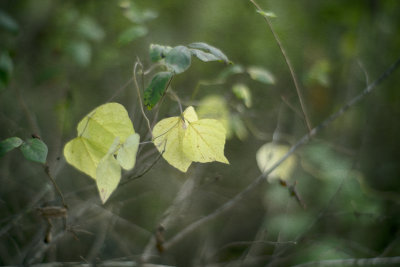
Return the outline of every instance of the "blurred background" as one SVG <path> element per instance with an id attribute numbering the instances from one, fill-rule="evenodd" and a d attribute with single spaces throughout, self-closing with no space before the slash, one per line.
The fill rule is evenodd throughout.
<path id="1" fill-rule="evenodd" d="M 400 71 L 395 72 L 372 93 L 302 147 L 266 181 L 250 192 L 230 210 L 205 223 L 165 249 L 164 245 L 187 226 L 206 216 L 231 199 L 259 176 L 268 164 L 260 155 L 281 155 L 308 131 L 290 73 L 280 50 L 267 24 L 251 2 L 246 0 L 179 0 L 65 1 L 1 0 L 0 8 L 0 141 L 14 135 L 26 140 L 33 134 L 39 135 L 49 148 L 48 164 L 68 204 L 66 232 L 61 217 L 51 216 L 52 228 L 37 209 L 49 206 L 61 207 L 61 203 L 41 165 L 26 160 L 17 149 L 0 158 L 0 265 L 17 265 L 56 262 L 99 263 L 109 261 L 147 262 L 172 266 L 286 266 L 331 259 L 395 257 L 400 255 L 400 123 Z M 201 116 L 221 119 L 229 133 L 224 152 L 230 163 L 192 164 L 187 173 L 182 173 L 160 158 L 152 143 L 141 146 L 135 170 L 123 173 L 123 182 L 105 205 L 101 204 L 94 181 L 65 162 L 62 152 L 65 143 L 76 136 L 76 125 L 90 110 L 111 100 L 125 105 L 143 142 L 150 140 L 132 81 L 133 67 L 138 57 L 146 70 L 152 66 L 149 56 L 149 44 L 176 46 L 194 42 L 204 42 L 221 49 L 234 64 L 230 66 L 220 62 L 205 63 L 193 58 L 191 68 L 173 79 L 170 90 L 178 95 L 184 107 L 193 104 Z M 316 126 L 380 76 L 400 55 L 400 3 L 395 0 L 334 0 L 320 1 L 258 0 L 261 7 L 272 14 L 269 18 L 285 49 L 299 80 L 306 110 L 312 126 Z M 152 122 L 179 114 L 179 105 L 169 92 L 161 106 L 146 112 Z M 151 80 L 154 70 L 140 83 L 142 91 Z M 48 243 L 43 242 L 50 234 L 52 238 Z"/>

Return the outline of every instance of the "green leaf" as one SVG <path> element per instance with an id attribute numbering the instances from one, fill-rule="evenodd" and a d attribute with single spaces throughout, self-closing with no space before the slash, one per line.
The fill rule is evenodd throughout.
<path id="1" fill-rule="evenodd" d="M 193 43 L 188 46 L 191 48 L 200 49 L 204 50 L 209 53 L 210 53 L 220 60 L 225 62 L 227 63 L 231 63 L 225 54 L 220 50 L 208 44 L 200 42 L 196 42 L 198 43 Z"/>
<path id="2" fill-rule="evenodd" d="M 252 105 L 252 98 L 250 90 L 246 85 L 242 84 L 235 84 L 232 89 L 232 90 L 237 98 L 243 100 L 244 103 L 247 108 L 250 108 Z"/>
<path id="3" fill-rule="evenodd" d="M 153 62 L 157 62 L 166 57 L 166 56 L 172 49 L 172 47 L 168 46 L 163 46 L 156 44 L 151 44 L 150 46 L 150 50 L 149 52 L 151 61 Z"/>
<path id="4" fill-rule="evenodd" d="M 178 74 L 183 72 L 188 69 L 191 64 L 191 53 L 189 49 L 187 47 L 183 46 L 176 46 L 167 54 L 165 58 L 165 62 L 169 68 L 170 67 L 173 70 L 175 74 Z"/>
<path id="5" fill-rule="evenodd" d="M 4 156 L 6 153 L 20 146 L 23 142 L 20 138 L 16 137 L 10 137 L 0 142 L 0 157 Z"/>
<path id="6" fill-rule="evenodd" d="M 129 43 L 138 38 L 145 36 L 148 32 L 147 28 L 139 25 L 140 26 L 134 26 L 129 28 L 121 33 L 118 38 L 118 43 L 122 45 L 128 44 Z"/>
<path id="7" fill-rule="evenodd" d="M 201 50 L 195 49 L 190 49 L 191 53 L 199 59 L 204 62 L 215 61 L 221 60 L 218 58 L 214 55 L 210 53 L 205 52 Z"/>
<path id="8" fill-rule="evenodd" d="M 4 12 L 5 11 L 0 10 L 0 27 L 12 33 L 16 33 L 19 31 L 19 27 L 17 23 L 11 16 Z"/>
<path id="9" fill-rule="evenodd" d="M 46 163 L 47 153 L 48 153 L 48 149 L 45 143 L 39 139 L 35 138 L 32 138 L 23 143 L 20 147 L 20 149 L 22 152 L 25 158 L 34 162 L 42 163 Z"/>
<path id="10" fill-rule="evenodd" d="M 173 73 L 169 72 L 160 72 L 156 74 L 155 75 L 152 79 L 149 86 L 145 89 L 144 94 L 144 103 L 149 110 L 150 110 L 156 105 L 163 95 L 166 89 L 169 82 L 173 75 Z"/>
<path id="11" fill-rule="evenodd" d="M 258 67 L 253 66 L 248 68 L 247 71 L 252 79 L 266 84 L 273 84 L 275 83 L 275 79 L 273 75 L 268 70 Z"/>
<path id="12" fill-rule="evenodd" d="M 261 14 L 262 16 L 271 18 L 275 18 L 277 17 L 275 13 L 270 11 L 267 11 L 257 10 L 257 13 Z"/>

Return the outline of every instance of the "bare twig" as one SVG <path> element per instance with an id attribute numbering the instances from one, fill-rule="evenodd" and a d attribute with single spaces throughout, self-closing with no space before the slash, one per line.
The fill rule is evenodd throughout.
<path id="1" fill-rule="evenodd" d="M 304 118 L 305 121 L 309 131 L 311 131 L 312 127 L 308 117 L 307 114 L 302 94 L 300 88 L 300 86 L 289 58 L 287 55 L 285 50 L 281 42 L 279 37 L 273 28 L 273 27 L 270 21 L 267 16 L 263 16 L 269 27 L 280 49 L 283 56 L 288 67 L 295 86 Z M 250 0 L 251 3 L 255 6 L 258 11 L 263 12 L 263 11 L 259 5 L 254 1 L 256 0 Z"/>
<path id="2" fill-rule="evenodd" d="M 290 156 L 301 146 L 309 141 L 309 140 L 323 129 L 329 125 L 335 120 L 342 115 L 350 108 L 355 105 L 379 85 L 399 67 L 400 63 L 400 58 L 398 58 L 380 77 L 367 87 L 360 93 L 341 107 L 338 111 L 332 114 L 321 123 L 300 139 L 299 139 L 297 143 L 292 146 L 287 153 L 268 170 L 259 176 L 242 191 L 230 200 L 208 215 L 196 221 L 189 225 L 166 242 L 164 246 L 166 250 L 174 245 L 179 241 L 205 223 L 211 221 L 232 208 L 248 193 L 259 186 L 272 171 L 273 171 Z"/>
<path id="3" fill-rule="evenodd" d="M 50 169 L 48 165 L 46 164 L 45 163 L 44 168 L 45 172 L 49 178 L 53 185 L 56 191 L 60 197 L 63 205 L 66 209 L 67 208 L 67 204 L 66 203 L 63 195 L 54 178 L 50 172 Z"/>

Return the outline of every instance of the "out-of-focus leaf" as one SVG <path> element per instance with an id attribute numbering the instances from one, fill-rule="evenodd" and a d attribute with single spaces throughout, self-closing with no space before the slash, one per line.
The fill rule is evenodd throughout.
<path id="1" fill-rule="evenodd" d="M 240 65 L 233 65 L 228 67 L 218 75 L 218 80 L 221 80 L 223 83 L 229 76 L 242 73 L 246 72 L 245 71 L 245 69 Z"/>
<path id="2" fill-rule="evenodd" d="M 0 11 L 0 27 L 12 33 L 16 33 L 19 31 L 19 27 L 17 22 L 9 15 L 3 11 L 1 9 Z"/>
<path id="3" fill-rule="evenodd" d="M 256 157 L 257 163 L 259 168 L 263 173 L 267 171 L 289 151 L 289 146 L 276 144 L 271 142 L 272 143 L 267 143 L 261 146 L 257 152 Z M 268 181 L 272 182 L 279 179 L 284 180 L 284 181 L 289 180 L 294 169 L 296 164 L 296 160 L 294 155 L 291 155 L 273 171 L 268 175 Z"/>
<path id="4" fill-rule="evenodd" d="M 149 54 L 150 54 L 150 58 L 152 62 L 156 62 L 166 57 L 166 56 L 172 49 L 172 47 L 168 46 L 164 46 L 156 44 L 151 44 Z"/>
<path id="5" fill-rule="evenodd" d="M 191 55 L 190 51 L 187 47 L 183 46 L 176 46 L 170 51 L 168 53 L 165 58 L 165 63 L 173 70 L 175 74 L 178 74 L 183 72 L 188 69 L 191 64 Z"/>
<path id="6" fill-rule="evenodd" d="M 275 79 L 271 72 L 263 68 L 259 67 L 252 66 L 252 67 L 247 68 L 247 71 L 252 79 L 266 84 L 273 84 L 275 83 Z"/>
<path id="7" fill-rule="evenodd" d="M 271 18 L 275 18 L 277 17 L 275 13 L 270 11 L 267 11 L 257 10 L 257 13 L 261 14 L 262 16 Z"/>
<path id="8" fill-rule="evenodd" d="M 69 44 L 67 48 L 67 51 L 74 61 L 81 66 L 87 66 L 89 65 L 91 61 L 92 51 L 91 47 L 89 43 L 85 41 L 74 41 Z"/>
<path id="9" fill-rule="evenodd" d="M 0 157 L 4 156 L 6 153 L 20 146 L 23 142 L 20 138 L 16 137 L 10 137 L 0 142 Z"/>
<path id="10" fill-rule="evenodd" d="M 323 86 L 329 86 L 330 84 L 329 74 L 331 69 L 331 66 L 328 60 L 324 59 L 320 59 L 313 64 L 306 76 L 306 83 L 309 84 L 317 83 Z"/>
<path id="11" fill-rule="evenodd" d="M 197 109 L 197 113 L 200 119 L 206 118 L 218 120 L 224 127 L 226 131 L 226 138 L 229 139 L 232 135 L 229 119 L 230 119 L 230 113 L 225 99 L 218 95 L 209 95 L 201 100 L 199 104 Z"/>
<path id="12" fill-rule="evenodd" d="M 137 26 L 134 26 L 127 29 L 120 34 L 118 38 L 118 43 L 122 45 L 128 44 L 129 43 L 138 38 L 145 36 L 148 32 L 147 28 L 144 26 L 139 26 L 141 25 Z"/>
<path id="13" fill-rule="evenodd" d="M 232 130 L 238 138 L 239 140 L 243 141 L 248 137 L 248 133 L 247 129 L 239 115 L 235 114 L 231 116 L 230 121 L 231 126 Z"/>
<path id="14" fill-rule="evenodd" d="M 0 55 L 0 89 L 8 85 L 13 69 L 13 63 L 11 58 L 7 52 L 2 52 Z"/>
<path id="15" fill-rule="evenodd" d="M 157 12 L 154 11 L 149 9 L 142 10 L 137 7 L 134 2 L 130 2 L 124 1 L 126 2 L 120 3 L 120 7 L 124 8 L 124 13 L 123 11 L 124 16 L 132 22 L 134 23 L 141 24 L 145 23 L 147 21 L 154 19 L 158 16 Z"/>
<path id="16" fill-rule="evenodd" d="M 229 59 L 227 57 L 221 50 L 210 45 L 202 42 L 198 42 L 190 44 L 189 43 L 189 47 L 192 48 L 205 50 L 207 52 L 213 55 L 220 60 L 226 62 L 226 63 L 230 63 Z"/>
<path id="17" fill-rule="evenodd" d="M 243 100 L 244 103 L 247 108 L 250 108 L 252 105 L 252 97 L 250 89 L 244 84 L 235 84 L 232 88 L 232 90 L 237 98 Z"/>
<path id="18" fill-rule="evenodd" d="M 90 40 L 95 41 L 101 41 L 104 37 L 105 35 L 104 31 L 93 18 L 89 17 L 83 17 L 78 23 L 78 30 L 82 36 Z"/>
<path id="19" fill-rule="evenodd" d="M 221 60 L 218 58 L 214 55 L 210 53 L 208 53 L 198 49 L 190 49 L 191 53 L 199 59 L 204 62 L 215 61 Z"/>
<path id="20" fill-rule="evenodd" d="M 46 161 L 48 150 L 47 146 L 44 142 L 39 139 L 35 138 L 32 138 L 23 143 L 20 147 L 20 149 L 22 152 L 25 158 L 31 161 L 41 163 L 46 163 Z"/>
<path id="21" fill-rule="evenodd" d="M 149 86 L 145 89 L 144 94 L 144 103 L 149 110 L 150 110 L 156 105 L 163 95 L 167 87 L 168 82 L 169 82 L 173 75 L 173 73 L 169 72 L 160 72 L 156 74 L 155 75 L 152 79 Z"/>

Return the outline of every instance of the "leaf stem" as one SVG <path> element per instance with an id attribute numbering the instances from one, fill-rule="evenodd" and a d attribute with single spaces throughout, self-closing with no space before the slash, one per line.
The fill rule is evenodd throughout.
<path id="1" fill-rule="evenodd" d="M 142 100 L 140 92 L 140 89 L 137 81 L 136 74 L 136 70 L 138 66 L 140 66 L 143 73 L 143 67 L 141 63 L 139 58 L 137 58 L 137 60 L 135 63 L 133 71 L 133 78 L 137 92 L 139 98 L 140 106 L 142 114 L 146 120 L 149 131 L 151 136 L 152 136 L 151 125 L 150 127 L 150 122 L 144 111 L 143 106 Z"/>

